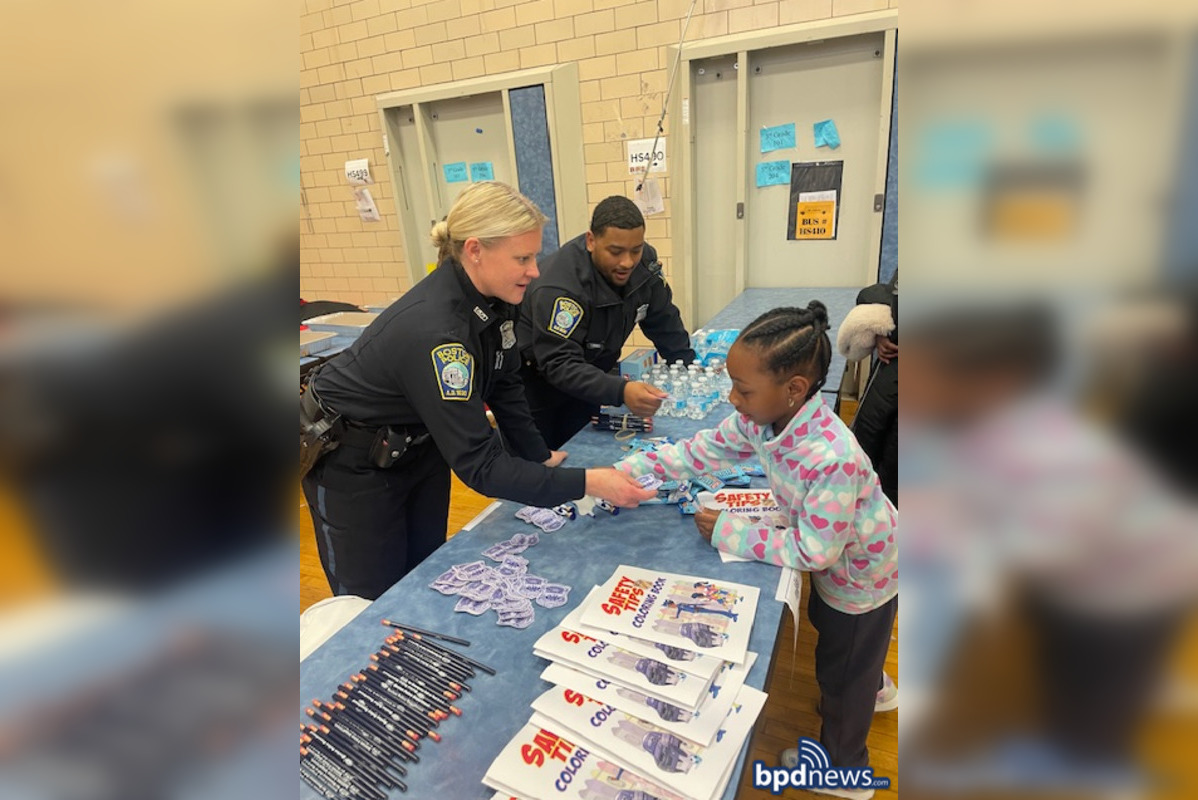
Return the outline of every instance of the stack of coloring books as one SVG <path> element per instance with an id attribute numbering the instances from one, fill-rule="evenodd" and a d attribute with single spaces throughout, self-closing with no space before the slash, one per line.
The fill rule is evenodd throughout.
<path id="1" fill-rule="evenodd" d="M 550 662 L 540 676 L 554 686 L 533 701 L 530 721 L 505 747 L 486 772 L 484 783 L 498 792 L 495 798 L 591 800 L 714 800 L 724 795 L 739 753 L 764 705 L 766 694 L 744 684 L 757 655 L 746 649 L 758 601 L 758 588 L 716 580 L 621 566 L 605 584 L 593 588 L 584 601 L 535 643 L 533 651 Z"/>

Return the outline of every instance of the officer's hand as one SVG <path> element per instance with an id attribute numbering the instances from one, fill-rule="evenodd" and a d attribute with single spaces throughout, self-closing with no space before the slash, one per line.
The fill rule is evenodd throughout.
<path id="1" fill-rule="evenodd" d="M 626 385 L 624 393 L 624 403 L 634 415 L 645 417 L 653 416 L 659 409 L 663 400 L 668 396 L 666 392 L 650 384 L 640 381 L 632 381 Z"/>
<path id="2" fill-rule="evenodd" d="M 550 467 L 556 467 L 566 459 L 569 453 L 565 451 L 551 451 L 550 457 L 543 462 L 543 465 Z"/>
<path id="3" fill-rule="evenodd" d="M 656 496 L 656 491 L 643 488 L 630 475 L 612 468 L 587 468 L 586 473 L 585 494 L 608 501 L 620 507 L 630 508 Z"/>
<path id="4" fill-rule="evenodd" d="M 721 511 L 716 509 L 700 508 L 694 516 L 694 520 L 699 533 L 706 541 L 710 542 L 713 534 L 715 524 Z"/>

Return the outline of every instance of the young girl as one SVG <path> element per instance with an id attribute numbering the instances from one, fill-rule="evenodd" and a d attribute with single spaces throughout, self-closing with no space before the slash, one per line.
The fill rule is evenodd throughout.
<path id="1" fill-rule="evenodd" d="M 790 521 L 788 527 L 773 527 L 705 508 L 694 517 L 701 535 L 719 550 L 813 573 L 808 612 L 818 635 L 815 659 L 821 694 L 821 740 L 834 767 L 868 767 L 867 737 L 875 708 L 888 700 L 894 684 L 883 682 L 883 669 L 897 606 L 897 511 L 883 493 L 872 465 L 845 424 L 824 403 L 818 392 L 826 378 L 831 355 L 826 307 L 813 300 L 806 309 L 778 308 L 763 314 L 744 329 L 728 353 L 726 367 L 733 384 L 729 400 L 737 410 L 714 429 L 701 431 L 689 440 L 632 456 L 616 465 L 631 476 L 651 472 L 664 479 L 690 478 L 747 460 L 760 460 L 777 501 Z M 833 790 L 824 792 L 852 798 L 869 798 L 873 790 Z M 795 753 L 783 753 L 783 764 L 794 767 Z"/>

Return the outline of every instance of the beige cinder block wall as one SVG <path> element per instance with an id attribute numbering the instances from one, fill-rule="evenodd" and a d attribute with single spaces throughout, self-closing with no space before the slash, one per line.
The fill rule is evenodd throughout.
<path id="1" fill-rule="evenodd" d="M 691 0 L 354 0 L 302 0 L 300 45 L 301 155 L 301 295 L 307 299 L 332 299 L 364 304 L 384 304 L 410 288 L 374 98 L 377 94 L 574 60 L 579 66 L 588 205 L 587 216 L 599 200 L 614 193 L 632 197 L 636 182 L 627 174 L 624 140 L 653 137 L 668 80 L 667 46 L 677 43 Z M 897 0 L 698 0 L 686 37 L 689 41 L 788 24 L 868 12 L 897 6 Z M 379 223 L 361 222 L 344 175 L 345 160 L 368 157 L 376 184 L 371 189 L 383 218 Z M 669 274 L 672 258 L 670 180 L 667 172 L 660 180 L 667 211 L 647 220 L 647 239 L 656 247 Z M 663 127 L 668 138 L 674 127 L 668 116 Z M 648 344 L 637 332 L 630 344 Z M 582 231 L 562 231 L 563 241 Z"/>

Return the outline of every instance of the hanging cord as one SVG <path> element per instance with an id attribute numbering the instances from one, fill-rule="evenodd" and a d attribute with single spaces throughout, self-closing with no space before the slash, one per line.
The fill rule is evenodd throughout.
<path id="1" fill-rule="evenodd" d="M 650 164 L 646 167 L 645 175 L 636 187 L 636 191 L 641 191 L 644 183 L 656 161 L 656 146 L 663 132 L 663 124 L 672 90 L 681 58 L 682 47 L 697 0 L 692 0 L 682 30 L 675 59 L 668 82 L 667 91 L 663 100 L 661 112 L 656 128 L 655 136 L 650 151 Z"/>
<path id="2" fill-rule="evenodd" d="M 635 437 L 639 431 L 635 429 L 628 427 L 628 420 L 633 416 L 629 414 L 623 414 L 620 419 L 620 428 L 616 430 L 614 437 L 615 441 L 620 442 L 627 441 Z"/>

